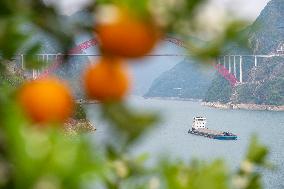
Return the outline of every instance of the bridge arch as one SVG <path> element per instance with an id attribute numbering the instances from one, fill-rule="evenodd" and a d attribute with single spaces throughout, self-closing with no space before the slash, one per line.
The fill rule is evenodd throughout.
<path id="1" fill-rule="evenodd" d="M 49 56 L 51 56 L 56 59 L 55 60 L 51 66 L 50 66 L 45 70 L 41 73 L 36 72 L 38 71 L 33 71 L 33 78 L 40 78 L 45 77 L 56 70 L 60 65 L 62 62 L 62 58 L 63 54 L 39 54 L 38 57 L 41 57 L 44 61 L 49 60 Z M 89 56 L 83 52 L 83 51 L 95 46 L 96 46 L 100 43 L 99 42 L 96 37 L 86 41 L 69 50 L 67 54 L 65 55 L 79 56 L 83 56 L 81 55 Z M 231 73 L 231 71 L 227 69 L 225 63 L 223 65 L 218 61 L 217 65 L 214 65 L 218 72 L 220 74 L 227 80 L 228 80 L 230 84 L 234 87 L 238 81 L 236 77 L 236 73 L 235 75 Z M 187 49 L 185 42 L 177 38 L 168 36 L 163 41 L 168 42 L 182 48 Z M 152 56 L 186 56 L 185 54 L 183 55 L 175 55 L 165 54 L 163 55 L 149 55 Z M 21 57 L 22 64 L 24 64 L 24 55 L 20 55 Z M 99 54 L 97 55 L 93 55 L 96 56 L 100 56 Z"/>

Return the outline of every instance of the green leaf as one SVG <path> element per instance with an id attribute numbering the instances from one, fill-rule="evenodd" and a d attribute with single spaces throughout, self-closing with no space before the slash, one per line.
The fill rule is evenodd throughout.
<path id="1" fill-rule="evenodd" d="M 264 165 L 266 163 L 265 160 L 268 154 L 268 150 L 267 147 L 261 144 L 255 135 L 254 135 L 251 140 L 246 157 L 249 161 L 258 165 Z"/>

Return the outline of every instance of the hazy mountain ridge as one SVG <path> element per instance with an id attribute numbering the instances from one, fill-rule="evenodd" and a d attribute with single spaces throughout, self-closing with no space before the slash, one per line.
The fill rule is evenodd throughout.
<path id="1" fill-rule="evenodd" d="M 85 66 L 89 64 L 89 59 L 85 57 L 68 57 L 71 58 L 67 62 L 60 64 L 55 70 L 51 68 L 50 75 L 54 74 L 60 78 L 61 78 L 68 82 L 76 98 L 84 98 L 84 94 L 82 89 L 82 85 L 81 76 L 85 67 Z M 54 54 L 63 53 L 62 48 L 58 42 L 52 38 L 49 34 L 40 29 L 28 24 L 26 24 L 23 29 L 28 33 L 34 34 L 29 39 L 24 45 L 20 52 L 25 54 L 26 51 L 32 46 L 36 44 L 41 44 L 38 54 Z M 81 22 L 85 20 L 91 20 L 92 16 L 86 15 L 84 11 L 80 11 L 70 16 L 61 16 L 60 20 L 61 26 L 65 28 L 66 32 L 77 32 L 72 30 L 76 25 L 76 23 Z M 54 57 L 50 56 L 49 59 L 49 65 L 46 69 L 50 66 L 55 63 Z M 77 44 L 72 44 L 74 48 Z M 89 17 L 89 19 L 86 18 Z"/>
<path id="2" fill-rule="evenodd" d="M 151 86 L 149 90 L 144 96 L 147 97 L 173 97 L 186 98 L 199 99 L 203 99 L 207 90 L 211 83 L 214 73 L 212 70 L 205 69 L 195 62 L 189 59 L 185 59 L 169 70 L 160 75 L 157 79 L 155 79 Z"/>

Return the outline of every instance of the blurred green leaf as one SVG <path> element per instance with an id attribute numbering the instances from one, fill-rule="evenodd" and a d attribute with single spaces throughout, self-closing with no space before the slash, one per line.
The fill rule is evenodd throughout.
<path id="1" fill-rule="evenodd" d="M 42 62 L 39 60 L 38 59 L 37 55 L 36 57 L 35 55 L 39 53 L 41 48 L 41 44 L 39 43 L 37 43 L 33 45 L 28 49 L 27 50 L 24 57 L 25 59 L 25 65 L 24 65 L 26 69 L 39 69 L 43 67 L 44 67 L 44 62 Z"/>
<path id="2" fill-rule="evenodd" d="M 251 142 L 249 146 L 248 151 L 246 156 L 249 161 L 258 165 L 264 165 L 266 163 L 265 160 L 268 154 L 268 148 L 261 144 L 260 143 L 256 136 L 253 136 L 251 140 Z"/>
<path id="3" fill-rule="evenodd" d="M 91 147 L 86 137 L 80 137 L 75 140 L 64 135 L 61 131 L 61 129 L 53 128 L 41 128 L 35 125 L 31 127 L 27 127 L 28 124 L 17 107 L 12 102 L 6 101 L 6 109 L 0 111 L 3 116 L 0 123 L 2 132 L 5 134 L 5 143 L 10 147 L 5 149 L 14 168 L 10 170 L 11 174 L 11 177 L 9 181 L 14 188 L 33 188 L 43 181 L 48 180 L 49 184 L 58 186 L 61 188 L 66 188 L 71 189 L 80 187 L 84 178 L 94 179 L 98 179 L 104 167 L 103 159 L 96 155 L 96 150 L 93 146 Z"/>
<path id="4" fill-rule="evenodd" d="M 74 116 L 72 116 L 76 119 L 87 119 L 87 117 L 84 107 L 80 104 L 76 104 L 74 114 Z"/>
<path id="5" fill-rule="evenodd" d="M 163 181 L 168 189 L 173 188 L 186 189 L 190 188 L 191 189 L 225 189 L 229 188 L 229 184 L 227 181 L 229 177 L 228 173 L 223 161 L 217 160 L 209 164 L 204 162 L 194 161 L 193 160 L 191 164 L 187 165 L 181 162 L 169 162 L 168 160 L 164 160 L 160 166 L 162 170 L 161 171 L 163 175 Z"/>
<path id="6" fill-rule="evenodd" d="M 9 59 L 13 57 L 16 53 L 17 51 L 23 44 L 27 39 L 28 36 L 27 35 L 20 32 L 20 29 L 18 23 L 13 19 L 8 19 L 4 21 L 1 21 L 0 19 L 0 26 L 2 25 L 1 31 L 0 34 L 0 53 L 2 54 L 3 58 Z"/>
<path id="7" fill-rule="evenodd" d="M 155 189 L 159 188 L 178 189 L 226 189 L 230 187 L 231 177 L 236 176 L 241 179 L 243 185 L 235 185 L 239 188 L 256 189 L 262 188 L 260 173 L 254 170 L 254 166 L 265 166 L 268 150 L 254 137 L 249 147 L 246 160 L 242 163 L 239 171 L 232 175 L 228 170 L 223 161 L 217 160 L 210 163 L 198 161 L 192 161 L 189 165 L 179 161 L 172 162 L 164 159 L 159 165 L 155 163 L 152 167 L 146 166 L 147 155 L 144 154 L 135 158 L 129 156 L 128 149 L 141 136 L 157 122 L 158 118 L 157 114 L 137 112 L 123 103 L 109 103 L 103 104 L 101 110 L 104 118 L 111 123 L 113 129 L 116 133 L 118 147 L 100 144 L 102 149 L 95 147 L 86 135 L 79 135 L 75 138 L 65 136 L 62 130 L 63 125 L 53 125 L 47 126 L 31 124 L 17 105 L 17 87 L 24 81 L 23 74 L 12 74 L 7 69 L 12 63 L 11 59 L 20 52 L 32 33 L 23 31 L 23 26 L 30 23 L 37 29 L 45 32 L 60 45 L 61 53 L 67 52 L 74 43 L 74 38 L 78 31 L 85 31 L 92 35 L 93 26 L 77 23 L 75 27 L 65 26 L 61 16 L 53 6 L 46 5 L 43 1 L 33 0 L 26 1 L 22 0 L 0 0 L 0 124 L 0 188 L 32 188 L 36 189 L 47 188 L 66 188 L 70 189 L 85 188 L 85 185 L 93 182 L 103 188 L 124 189 L 128 188 L 139 189 Z M 160 1 L 160 6 L 148 7 L 155 1 L 143 0 L 139 1 L 127 0 L 100 0 L 95 2 L 96 5 L 103 3 L 115 3 L 128 8 L 140 16 L 149 19 L 162 8 L 162 14 L 159 15 L 163 22 L 160 26 L 164 33 L 170 33 L 184 36 L 191 54 L 200 59 L 206 61 L 218 56 L 225 51 L 225 46 L 229 43 L 238 43 L 246 46 L 247 40 L 239 30 L 244 26 L 243 22 L 233 22 L 226 26 L 224 33 L 212 41 L 197 45 L 188 39 L 192 32 L 196 32 L 195 21 L 197 13 L 206 0 Z M 36 60 L 36 56 L 42 44 L 38 43 L 25 50 L 27 68 L 39 68 L 45 65 Z M 82 107 L 78 106 L 74 118 L 87 118 Z M 84 10 L 92 15 L 95 6 L 92 4 Z M 120 143 L 124 136 L 127 143 Z"/>

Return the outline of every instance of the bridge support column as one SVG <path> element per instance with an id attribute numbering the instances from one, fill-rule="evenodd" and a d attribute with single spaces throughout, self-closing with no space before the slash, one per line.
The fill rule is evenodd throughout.
<path id="1" fill-rule="evenodd" d="M 243 58 L 244 57 L 240 56 L 240 83 L 244 82 L 243 81 L 243 75 L 242 68 Z"/>
<path id="2" fill-rule="evenodd" d="M 229 56 L 229 73 L 231 73 L 231 56 Z"/>
<path id="3" fill-rule="evenodd" d="M 32 71 L 32 75 L 33 79 L 36 79 L 36 72 L 34 68 Z"/>
<path id="4" fill-rule="evenodd" d="M 49 61 L 49 55 L 46 55 L 46 62 L 48 65 Z"/>
<path id="5" fill-rule="evenodd" d="M 42 55 L 38 55 L 38 57 L 37 58 L 39 63 L 42 62 L 40 63 L 44 63 L 44 59 L 45 55 L 44 54 Z M 40 74 L 40 70 L 38 69 L 34 71 L 36 72 L 35 75 L 34 79 L 36 79 Z"/>
<path id="6" fill-rule="evenodd" d="M 24 66 L 25 68 L 24 63 L 24 55 L 23 54 L 19 55 L 21 56 L 21 67 L 24 71 Z"/>
<path id="7" fill-rule="evenodd" d="M 253 57 L 255 58 L 254 62 L 254 66 L 257 67 L 257 56 Z"/>
<path id="8" fill-rule="evenodd" d="M 226 69 L 226 56 L 224 56 L 224 66 Z"/>

